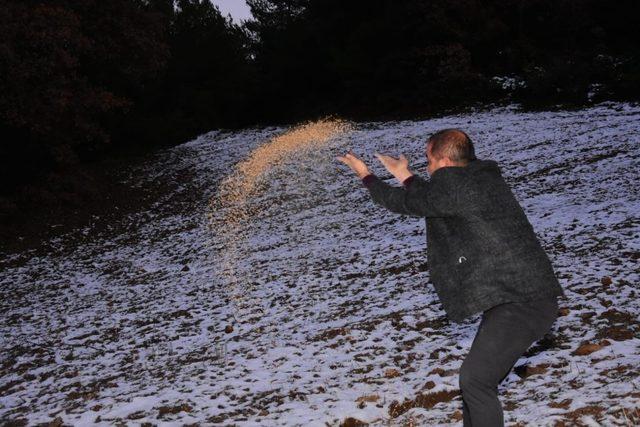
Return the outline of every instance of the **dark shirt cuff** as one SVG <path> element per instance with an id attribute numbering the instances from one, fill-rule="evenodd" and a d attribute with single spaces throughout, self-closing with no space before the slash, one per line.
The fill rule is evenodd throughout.
<path id="1" fill-rule="evenodd" d="M 402 182 L 403 186 L 407 187 L 411 181 L 415 178 L 415 175 L 412 175 L 408 177 Z"/>
<path id="2" fill-rule="evenodd" d="M 368 186 L 369 183 L 375 179 L 375 175 L 371 173 L 362 178 L 362 181 L 365 186 Z"/>

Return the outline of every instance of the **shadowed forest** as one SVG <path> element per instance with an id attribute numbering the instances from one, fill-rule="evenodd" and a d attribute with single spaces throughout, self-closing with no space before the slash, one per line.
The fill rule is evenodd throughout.
<path id="1" fill-rule="evenodd" d="M 470 0 L 403 1 L 377 0 L 247 0 L 254 19 L 237 23 L 206 0 L 84 0 L 4 0 L 0 6 L 0 177 L 0 221 L 6 224 L 18 220 L 26 210 L 42 206 L 80 207 L 101 195 L 102 188 L 90 166 L 106 159 L 124 159 L 183 142 L 212 129 L 230 129 L 291 123 L 335 114 L 350 120 L 426 117 L 490 104 L 517 103 L 527 109 L 582 106 L 606 100 L 636 100 L 640 99 L 639 10 L 637 1 L 531 0 L 486 1 Z"/>

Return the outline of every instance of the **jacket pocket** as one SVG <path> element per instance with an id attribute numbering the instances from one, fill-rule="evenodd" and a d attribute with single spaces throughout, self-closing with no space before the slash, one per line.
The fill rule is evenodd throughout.
<path id="1" fill-rule="evenodd" d="M 454 271 L 459 283 L 464 284 L 471 280 L 476 271 L 475 260 L 475 256 L 472 256 L 469 252 L 463 251 L 457 251 L 456 257 L 453 261 Z"/>

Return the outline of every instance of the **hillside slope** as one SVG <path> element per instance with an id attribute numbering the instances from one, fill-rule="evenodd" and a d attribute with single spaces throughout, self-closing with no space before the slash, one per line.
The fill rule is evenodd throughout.
<path id="1" fill-rule="evenodd" d="M 414 171 L 425 177 L 424 140 L 441 127 L 460 127 L 472 136 L 478 157 L 496 159 L 549 255 L 568 298 L 560 300 L 561 314 L 549 335 L 531 347 L 499 387 L 507 425 L 626 425 L 640 422 L 640 309 L 639 290 L 640 226 L 640 105 L 605 103 L 586 110 L 522 113 L 511 107 L 421 121 L 361 123 L 310 153 L 292 155 L 264 176 L 261 192 L 248 200 L 253 215 L 234 229 L 209 231 L 207 214 L 218 218 L 229 213 L 208 211 L 222 179 L 254 149 L 287 129 L 250 129 L 234 133 L 212 132 L 160 154 L 154 162 L 131 172 L 131 185 L 148 186 L 169 180 L 177 183 L 147 211 L 129 215 L 111 227 L 87 227 L 47 243 L 47 254 L 28 252 L 2 255 L 0 279 L 0 419 L 15 425 L 32 425 L 57 420 L 69 425 L 186 425 L 337 426 L 350 417 L 372 425 L 461 425 L 461 403 L 456 374 L 475 334 L 480 314 L 459 325 L 447 320 L 429 280 L 423 219 L 398 216 L 372 203 L 362 183 L 334 157 L 350 148 L 363 157 L 377 175 L 389 178 L 372 153 L 406 154 Z M 220 269 L 221 259 L 231 263 L 244 295 L 239 305 Z M 236 235 L 234 253 L 226 245 Z"/>

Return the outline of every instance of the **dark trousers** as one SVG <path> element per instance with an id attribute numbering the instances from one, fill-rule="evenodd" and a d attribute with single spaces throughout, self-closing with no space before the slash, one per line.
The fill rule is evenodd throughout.
<path id="1" fill-rule="evenodd" d="M 504 427 L 504 422 L 502 406 L 497 395 L 497 386 L 505 378 L 520 356 L 536 341 L 542 338 L 551 328 L 558 315 L 557 296 L 526 302 L 511 302 L 497 305 L 483 312 L 479 327 L 470 349 L 461 366 L 459 376 L 459 384 L 463 401 L 463 427 Z"/>

